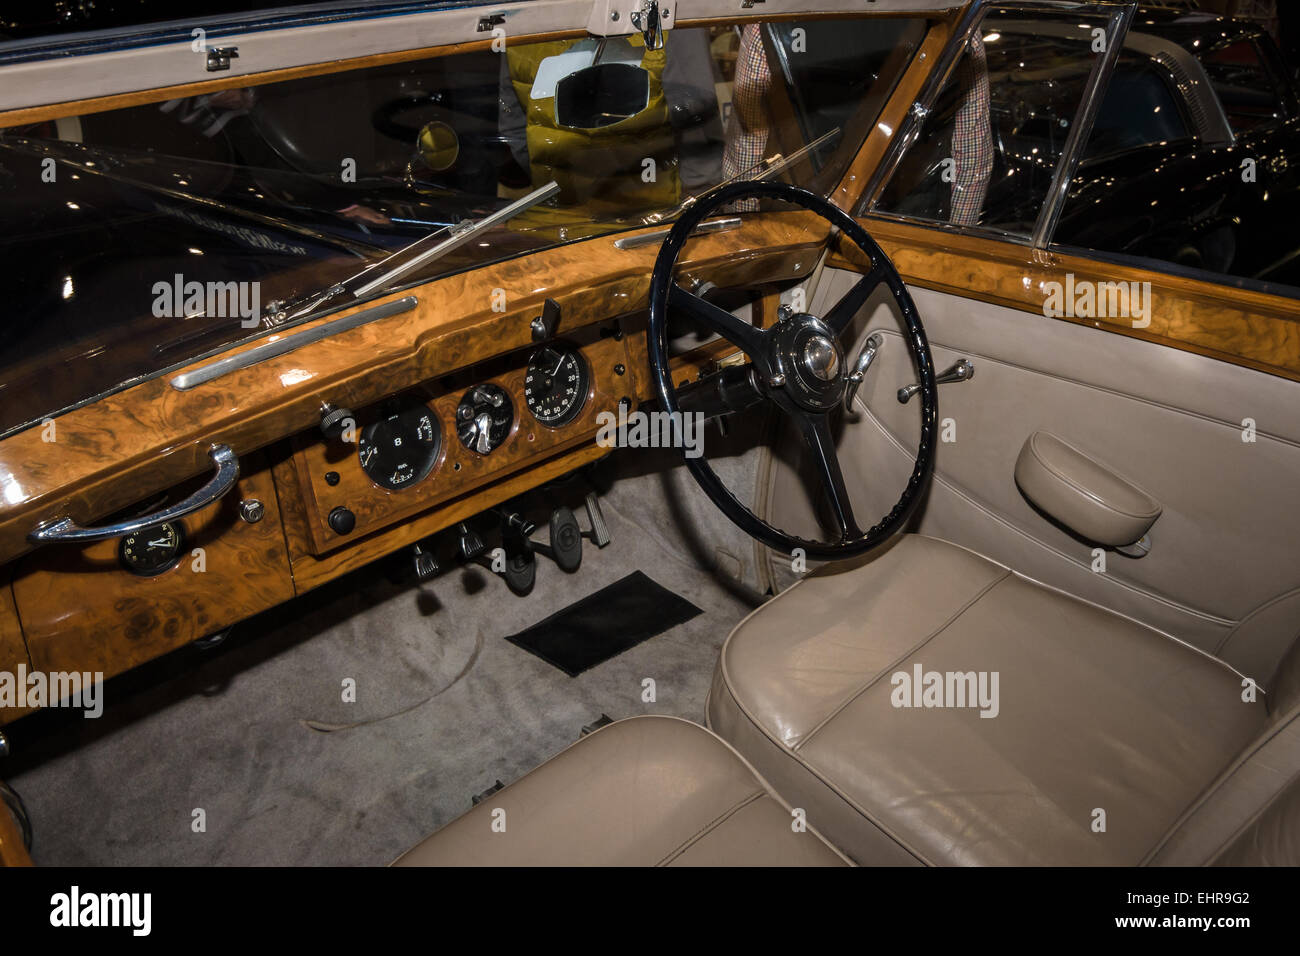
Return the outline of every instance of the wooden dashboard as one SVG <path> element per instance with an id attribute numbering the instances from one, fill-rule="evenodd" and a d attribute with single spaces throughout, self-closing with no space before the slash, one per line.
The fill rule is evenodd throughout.
<path id="1" fill-rule="evenodd" d="M 160 377 L 60 418 L 61 441 L 37 447 L 39 429 L 18 434 L 0 446 L 0 470 L 25 491 L 23 501 L 3 514 L 0 555 L 14 557 L 11 601 L 0 609 L 0 669 L 20 662 L 43 671 L 89 671 L 111 676 L 226 627 L 457 523 L 609 453 L 596 442 L 600 415 L 651 397 L 643 311 L 656 244 L 622 251 L 607 236 L 431 282 L 416 290 L 417 308 L 344 332 L 182 392 Z M 145 576 L 124 569 L 120 540 L 29 549 L 24 536 L 41 520 L 65 513 L 89 525 L 115 510 L 147 507 L 160 494 L 173 497 L 206 477 L 206 448 L 220 440 L 240 454 L 241 474 L 236 487 L 219 502 L 179 522 L 184 543 L 173 566 Z M 805 213 L 773 213 L 752 218 L 731 232 L 691 240 L 678 274 L 759 290 L 752 314 L 757 325 L 774 322 L 777 290 L 810 275 L 825 246 L 826 227 Z M 318 427 L 322 404 L 354 410 L 358 435 L 380 418 L 394 399 L 428 410 L 441 435 L 440 447 L 429 473 L 401 488 L 385 488 L 361 467 L 357 439 L 327 438 Z M 589 372 L 579 413 L 554 428 L 540 423 L 527 408 L 524 379 L 530 356 L 556 342 L 580 354 Z M 485 455 L 466 446 L 457 435 L 457 406 L 482 385 L 495 385 L 510 399 L 511 423 L 500 443 Z M 732 349 L 720 342 L 677 357 L 678 381 L 691 380 Z M 545 343 L 535 342 L 532 324 L 550 298 L 559 306 L 559 325 Z M 530 289 L 499 314 L 478 289 Z M 600 279 L 539 284 L 535 275 L 596 275 Z M 329 518 L 340 508 L 350 516 L 344 533 Z M 25 712 L 0 705 L 0 724 Z"/>

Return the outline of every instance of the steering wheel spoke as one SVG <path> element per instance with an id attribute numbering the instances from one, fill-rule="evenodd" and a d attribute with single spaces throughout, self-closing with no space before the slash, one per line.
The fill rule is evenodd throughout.
<path id="1" fill-rule="evenodd" d="M 888 271 L 882 262 L 876 262 L 868 273 L 856 282 L 825 315 L 824 321 L 836 335 L 842 334 L 870 297 L 880 283 L 886 279 Z"/>
<path id="2" fill-rule="evenodd" d="M 842 541 L 862 537 L 862 531 L 857 525 L 831 429 L 828 414 L 804 415 L 799 417 L 800 428 L 811 452 Z"/>
<path id="3" fill-rule="evenodd" d="M 669 287 L 669 305 L 687 313 L 709 329 L 744 351 L 764 378 L 770 378 L 772 372 L 767 352 L 766 334 L 760 329 L 742 320 L 731 313 L 687 291 L 674 282 Z"/>

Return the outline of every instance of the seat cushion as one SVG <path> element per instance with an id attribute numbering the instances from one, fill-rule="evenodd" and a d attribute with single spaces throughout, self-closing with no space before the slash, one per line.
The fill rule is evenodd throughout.
<path id="1" fill-rule="evenodd" d="M 709 725 L 742 753 L 787 801 L 806 810 L 809 821 L 857 863 L 1002 864 L 1134 864 L 1140 860 L 1265 722 L 1264 704 L 1243 701 L 1241 676 L 1211 656 L 1145 626 L 1034 583 L 972 552 L 935 539 L 908 534 L 870 562 L 822 568 L 757 610 L 736 628 L 722 650 L 708 705 Z M 943 693 L 922 694 L 933 672 L 941 676 Z M 988 706 L 976 702 L 982 673 Z"/>
<path id="2" fill-rule="evenodd" d="M 617 721 L 584 738 L 432 835 L 396 861 L 396 865 L 846 865 L 846 860 L 811 829 L 795 828 L 791 809 L 774 796 L 752 769 L 724 742 L 699 725 L 672 717 L 646 716 Z"/>

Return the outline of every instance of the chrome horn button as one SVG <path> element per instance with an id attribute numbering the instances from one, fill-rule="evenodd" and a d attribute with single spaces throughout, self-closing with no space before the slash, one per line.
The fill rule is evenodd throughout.
<path id="1" fill-rule="evenodd" d="M 823 382 L 833 382 L 837 377 L 841 367 L 839 349 L 836 343 L 823 335 L 817 334 L 808 339 L 804 344 L 801 361 L 805 369 L 817 379 Z"/>
<path id="2" fill-rule="evenodd" d="M 834 333 L 818 317 L 808 314 L 797 314 L 786 317 L 772 329 L 771 338 L 774 365 L 783 373 L 789 373 L 781 388 L 787 396 L 805 409 L 811 411 L 826 411 L 840 401 L 845 383 L 845 361 L 841 347 Z"/>

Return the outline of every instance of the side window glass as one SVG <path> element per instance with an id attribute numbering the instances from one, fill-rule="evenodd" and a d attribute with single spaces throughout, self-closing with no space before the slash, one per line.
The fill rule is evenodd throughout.
<path id="1" fill-rule="evenodd" d="M 1234 133 L 1240 134 L 1281 117 L 1282 109 L 1273 78 L 1263 63 L 1258 48 L 1251 40 L 1240 39 L 1233 42 L 1206 50 L 1199 57 L 1215 93 L 1219 99 Z"/>
<path id="2" fill-rule="evenodd" d="M 1083 157 L 1083 162 L 1152 145 L 1193 138 L 1194 134 L 1175 92 L 1156 64 L 1148 58 L 1125 49 L 1120 56 L 1097 114 Z"/>
<path id="3" fill-rule="evenodd" d="M 1190 34 L 1165 33 L 1139 23 L 1130 31 L 1078 168 L 1074 172 L 1052 241 L 1054 248 L 1070 253 L 1119 258 L 1150 268 L 1190 272 L 1210 281 L 1244 282 L 1274 294 L 1294 296 L 1300 284 L 1300 256 L 1296 252 L 1293 223 L 1300 214 L 1300 180 L 1294 134 L 1273 119 L 1285 115 L 1285 88 L 1269 67 L 1252 36 L 1216 29 Z"/>
<path id="4" fill-rule="evenodd" d="M 1031 234 L 1076 115 L 1088 78 L 1104 46 L 1106 21 L 1098 17 L 1052 15 L 994 8 L 989 12 L 938 97 L 919 134 L 894 171 L 874 209 L 920 220 L 971 227 L 1022 238 Z"/>

